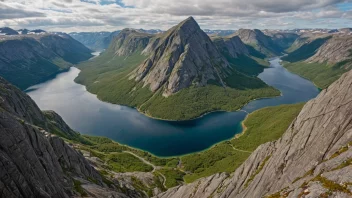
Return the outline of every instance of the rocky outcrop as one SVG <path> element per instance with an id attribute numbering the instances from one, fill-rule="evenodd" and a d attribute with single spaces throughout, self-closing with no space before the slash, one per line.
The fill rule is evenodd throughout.
<path id="1" fill-rule="evenodd" d="M 259 197 L 263 197 L 271 195 L 287 197 L 316 197 L 320 196 L 331 197 L 349 197 L 352 195 L 351 174 L 352 146 L 351 148 L 352 136 L 352 70 L 344 75 L 329 87 L 321 92 L 317 98 L 308 102 L 281 138 L 275 142 L 270 142 L 258 147 L 244 163 L 235 172 L 230 175 L 224 173 L 215 175 L 201 179 L 190 184 L 173 188 L 162 194 L 156 197 Z"/>
<path id="2" fill-rule="evenodd" d="M 249 52 L 246 46 L 241 40 L 238 36 L 231 36 L 227 37 L 212 37 L 212 40 L 213 42 L 221 52 L 227 54 L 232 58 L 238 58 L 239 55 L 249 55 Z"/>
<path id="3" fill-rule="evenodd" d="M 148 45 L 149 41 L 149 39 L 153 36 L 150 34 L 145 33 L 132 29 L 124 29 L 115 37 L 108 50 L 112 51 L 116 54 L 114 55 L 123 56 L 128 56 L 134 53 L 139 51 L 140 52 Z"/>
<path id="4" fill-rule="evenodd" d="M 271 38 L 259 30 L 257 29 L 252 30 L 250 29 L 240 29 L 233 34 L 233 35 L 238 36 L 244 43 L 249 45 L 253 47 L 258 51 L 267 56 L 276 56 L 281 54 L 281 50 L 279 46 L 273 42 Z"/>
<path id="5" fill-rule="evenodd" d="M 182 89 L 192 85 L 199 86 L 205 86 L 210 79 L 221 83 L 221 78 L 225 77 L 228 75 L 230 68 L 227 62 L 219 52 L 208 36 L 202 31 L 194 19 L 190 17 L 166 32 L 158 35 L 149 42 L 148 46 L 144 49 L 143 53 L 150 56 L 134 71 L 130 74 L 130 79 L 143 82 L 144 86 L 148 85 L 153 92 L 164 86 L 163 96 L 168 96 Z"/>
<path id="6" fill-rule="evenodd" d="M 68 68 L 77 62 L 89 59 L 92 55 L 90 50 L 85 47 L 80 43 L 69 36 L 64 34 L 39 33 L 41 34 L 35 34 L 3 36 L 0 35 L 0 75 L 15 85 L 23 89 L 27 88 L 32 85 L 44 80 L 53 75 Z"/>
<path id="7" fill-rule="evenodd" d="M 352 35 L 341 35 L 337 34 L 335 35 L 334 35 L 328 40 L 317 50 L 316 54 L 308 59 L 307 62 L 313 62 L 326 63 L 333 64 L 341 62 L 350 59 L 352 59 Z"/>
<path id="8" fill-rule="evenodd" d="M 72 129 L 70 129 L 60 116 L 53 112 L 45 112 L 44 116 L 35 103 L 24 93 L 4 80 L 0 76 L 0 184 L 0 197 L 12 198 L 29 197 L 76 197 L 80 195 L 76 188 L 83 183 L 88 188 L 82 188 L 90 195 L 97 198 L 101 195 L 114 195 L 118 197 L 124 197 L 124 195 L 115 188 L 108 188 L 97 171 L 88 162 L 81 153 L 77 151 L 70 145 L 60 138 L 52 134 L 48 126 L 53 125 L 63 132 L 72 133 Z M 82 181 L 78 185 L 76 181 Z"/>

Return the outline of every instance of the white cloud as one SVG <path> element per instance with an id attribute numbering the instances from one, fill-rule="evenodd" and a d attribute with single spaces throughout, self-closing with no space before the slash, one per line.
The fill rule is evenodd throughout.
<path id="1" fill-rule="evenodd" d="M 40 28 L 52 31 L 110 31 L 127 27 L 151 29 L 149 28 L 167 29 L 190 15 L 194 16 L 202 28 L 217 29 L 260 28 L 273 27 L 282 28 L 299 27 L 302 25 L 314 27 L 321 26 L 321 24 L 314 22 L 322 19 L 343 19 L 352 24 L 351 11 L 345 11 L 338 9 L 335 5 L 342 2 L 352 2 L 351 0 L 254 0 L 249 1 L 237 0 L 149 0 L 38 0 L 3 0 L 0 3 L 0 26 L 8 26 L 16 28 Z M 342 23 L 337 23 L 336 26 L 342 26 Z M 122 8 L 121 4 L 127 6 Z"/>

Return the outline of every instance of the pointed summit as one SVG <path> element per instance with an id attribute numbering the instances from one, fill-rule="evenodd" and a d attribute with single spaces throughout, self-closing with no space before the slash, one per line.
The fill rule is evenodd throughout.
<path id="1" fill-rule="evenodd" d="M 163 34 L 161 34 L 151 40 L 143 53 L 149 55 L 149 58 L 142 64 L 131 74 L 130 79 L 143 82 L 145 86 L 149 86 L 151 91 L 155 92 L 163 87 L 163 95 L 168 96 L 192 85 L 199 86 L 204 86 L 211 80 L 222 84 L 222 77 L 225 77 L 230 69 L 228 62 L 224 59 L 210 39 L 201 29 L 193 17 L 189 17 Z"/>

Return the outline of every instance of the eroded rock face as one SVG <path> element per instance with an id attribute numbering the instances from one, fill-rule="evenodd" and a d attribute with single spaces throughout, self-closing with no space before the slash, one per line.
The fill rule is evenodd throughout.
<path id="1" fill-rule="evenodd" d="M 67 144 L 60 138 L 48 132 L 46 126 L 49 125 L 46 116 L 43 115 L 35 103 L 25 94 L 15 87 L 11 85 L 2 78 L 0 78 L 0 179 L 0 197 L 4 197 L 8 198 L 15 197 L 66 197 L 77 196 L 73 189 L 73 182 L 72 177 L 78 177 L 87 180 L 94 180 L 96 184 L 102 188 L 107 188 L 97 171 L 92 167 L 80 153 Z M 55 120 L 56 126 L 68 132 L 72 131 L 56 113 L 50 112 L 51 120 Z"/>
<path id="2" fill-rule="evenodd" d="M 307 61 L 308 62 L 316 62 L 323 63 L 327 62 L 328 63 L 333 64 L 350 59 L 351 59 L 352 55 L 352 35 L 338 35 L 338 34 L 333 36 L 322 45 L 318 50 L 314 56 L 310 57 Z"/>
<path id="3" fill-rule="evenodd" d="M 221 83 L 221 78 L 227 76 L 230 70 L 229 65 L 225 59 L 220 54 L 215 46 L 210 39 L 200 28 L 194 19 L 190 17 L 168 31 L 153 38 L 143 52 L 143 54 L 150 54 L 150 56 L 131 74 L 130 79 L 143 82 L 145 87 L 148 85 L 153 92 L 164 86 L 164 96 L 167 96 L 191 85 L 200 86 L 206 85 L 209 80 L 214 80 Z"/>
<path id="4" fill-rule="evenodd" d="M 325 193 L 333 197 L 350 197 L 352 188 L 351 184 L 352 180 L 351 174 L 352 170 L 350 163 L 352 152 L 351 144 L 352 140 L 352 70 L 344 75 L 329 87 L 321 92 L 317 98 L 310 101 L 306 104 L 298 116 L 279 140 L 275 142 L 270 142 L 258 147 L 244 163 L 235 172 L 230 175 L 222 174 L 218 174 L 205 178 L 201 179 L 190 184 L 173 188 L 162 194 L 156 197 L 204 197 L 208 196 L 217 197 L 262 197 L 276 193 L 290 197 L 297 197 L 300 195 L 307 197 L 316 197 Z M 337 190 L 330 189 L 324 184 L 327 180 L 347 190 Z"/>

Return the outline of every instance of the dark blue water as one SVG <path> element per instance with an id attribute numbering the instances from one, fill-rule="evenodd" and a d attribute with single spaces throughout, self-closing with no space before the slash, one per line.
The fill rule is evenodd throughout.
<path id="1" fill-rule="evenodd" d="M 173 156 L 185 154 L 203 150 L 221 141 L 231 138 L 236 134 L 242 131 L 241 123 L 247 114 L 243 111 L 233 112 L 214 112 L 194 120 L 177 122 L 156 120 L 145 116 L 134 109 L 128 107 L 106 103 L 98 100 L 96 96 L 87 92 L 84 86 L 74 83 L 74 79 L 79 73 L 78 68 L 71 68 L 68 72 L 59 74 L 53 79 L 44 83 L 39 84 L 29 88 L 28 94 L 33 98 L 42 110 L 53 110 L 60 114 L 67 123 L 75 130 L 83 134 L 102 136 L 108 137 L 120 143 L 145 150 L 159 156 Z M 306 101 L 315 97 L 318 93 L 318 89 L 310 82 L 296 75 L 289 72 L 279 64 L 279 59 L 272 59 L 271 64 L 272 68 L 266 69 L 258 76 L 268 84 L 277 88 L 282 92 L 282 96 L 274 98 L 257 100 L 251 102 L 242 109 L 248 112 L 262 108 L 262 107 L 296 103 Z"/>

